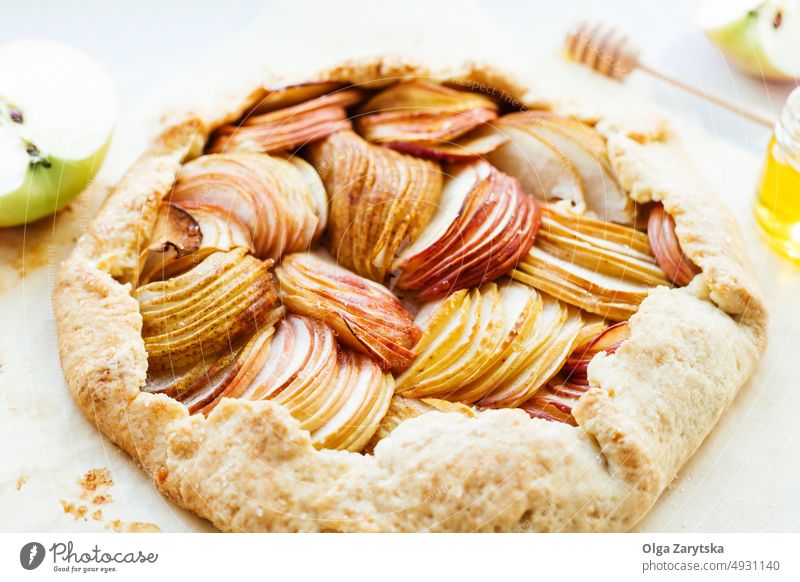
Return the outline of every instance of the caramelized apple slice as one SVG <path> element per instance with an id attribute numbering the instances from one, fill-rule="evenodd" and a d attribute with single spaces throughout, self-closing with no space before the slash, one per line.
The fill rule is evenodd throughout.
<path id="1" fill-rule="evenodd" d="M 651 210 L 648 222 L 647 232 L 652 251 L 659 265 L 673 284 L 677 286 L 686 286 L 700 270 L 683 252 L 675 232 L 675 221 L 664 209 L 662 203 L 656 203 Z"/>
<path id="2" fill-rule="evenodd" d="M 450 141 L 487 122 L 497 118 L 497 104 L 484 95 L 456 90 L 426 80 L 414 80 L 396 84 L 370 99 L 360 110 L 361 115 L 356 121 L 356 128 L 368 141 L 387 142 L 394 146 L 405 143 Z"/>
<path id="3" fill-rule="evenodd" d="M 328 235 L 330 251 L 340 264 L 376 281 L 384 281 L 401 245 L 411 243 L 428 222 L 438 203 L 441 192 L 441 174 L 438 166 L 434 163 L 398 153 L 388 149 L 370 144 L 352 132 L 339 132 L 308 149 L 313 165 L 320 169 L 330 200 L 330 213 Z"/>
<path id="4" fill-rule="evenodd" d="M 230 250 L 241 247 L 253 252 L 252 237 L 244 224 L 234 215 L 228 214 L 221 207 L 199 203 L 186 202 L 180 205 L 166 203 L 162 204 L 151 241 L 162 241 L 151 243 L 140 255 L 140 270 L 138 284 L 145 284 L 152 281 L 166 279 L 180 274 L 195 266 L 213 252 Z M 173 221 L 172 231 L 166 230 L 158 223 Z M 173 217 L 179 213 L 190 220 L 175 221 Z"/>
<path id="5" fill-rule="evenodd" d="M 271 262 L 264 263 L 246 254 L 246 249 L 236 249 L 229 252 L 220 252 L 212 254 L 197 266 L 184 274 L 169 280 L 150 283 L 137 289 L 134 293 L 139 302 L 143 321 L 142 332 L 150 368 L 154 370 L 177 369 L 200 360 L 206 354 L 214 354 L 256 328 L 277 304 L 278 296 L 273 276 L 269 270 Z"/>
<path id="6" fill-rule="evenodd" d="M 397 298 L 381 285 L 357 275 L 341 267 L 323 255 L 305 253 L 286 256 L 277 272 L 280 283 L 283 302 L 293 312 L 310 316 L 326 322 L 337 332 L 340 341 L 372 357 L 385 369 L 401 369 L 409 365 L 416 355 L 412 350 L 422 333 L 413 323 L 413 319 Z"/>
<path id="7" fill-rule="evenodd" d="M 207 148 L 210 153 L 220 153 L 241 150 L 265 153 L 272 153 L 292 150 L 340 131 L 351 128 L 346 109 L 362 100 L 365 94 L 358 89 L 345 89 L 287 107 L 247 116 L 239 125 L 225 125 L 216 131 Z"/>
<path id="8" fill-rule="evenodd" d="M 156 220 L 146 248 L 140 253 L 139 264 L 139 283 L 146 283 L 156 278 L 166 278 L 171 265 L 185 257 L 190 256 L 199 250 L 203 239 L 200 227 L 194 218 L 186 211 L 172 204 L 165 203 L 160 206 Z"/>
<path id="9" fill-rule="evenodd" d="M 416 243 L 410 246 L 395 263 L 395 268 L 399 270 L 398 287 L 417 291 L 420 298 L 426 300 L 441 296 L 458 289 L 468 288 L 499 277 L 510 271 L 533 244 L 540 222 L 540 207 L 534 200 L 523 193 L 518 182 L 495 170 L 485 162 L 479 161 L 457 168 L 443 191 L 442 204 Z"/>

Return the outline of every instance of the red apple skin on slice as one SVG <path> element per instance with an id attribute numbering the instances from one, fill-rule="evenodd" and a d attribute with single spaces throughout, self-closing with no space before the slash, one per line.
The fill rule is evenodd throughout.
<path id="1" fill-rule="evenodd" d="M 249 115 L 239 125 L 233 124 L 225 125 L 216 131 L 207 148 L 209 153 L 219 153 L 243 150 L 265 153 L 272 153 L 292 150 L 340 131 L 349 129 L 351 125 L 345 108 L 353 105 L 362 100 L 365 94 L 358 89 L 346 89 L 283 108 Z"/>
<path id="2" fill-rule="evenodd" d="M 608 327 L 592 339 L 575 349 L 566 361 L 559 374 L 566 383 L 588 386 L 588 367 L 595 355 L 602 352 L 613 354 L 630 335 L 630 325 L 626 320 Z"/>
<path id="3" fill-rule="evenodd" d="M 375 113 L 359 118 L 356 122 L 356 129 L 369 141 L 384 143 L 446 142 L 455 139 L 483 124 L 497 119 L 497 112 L 488 108 L 478 108 L 459 112 L 403 111 L 388 111 Z"/>
<path id="4" fill-rule="evenodd" d="M 665 210 L 662 203 L 657 203 L 651 210 L 647 227 L 647 231 L 653 253 L 659 265 L 673 284 L 677 286 L 684 286 L 689 284 L 694 277 L 700 270 L 683 252 L 675 232 L 675 221 Z"/>
<path id="5" fill-rule="evenodd" d="M 401 152 L 420 157 L 447 162 L 465 162 L 486 156 L 509 141 L 508 138 L 502 131 L 490 124 L 485 124 L 471 131 L 452 142 L 448 141 L 416 141 L 412 142 L 394 141 L 383 142 L 383 145 Z"/>
<path id="6" fill-rule="evenodd" d="M 373 358 L 383 369 L 402 369 L 413 361 L 415 354 L 412 350 L 423 333 L 414 323 L 413 317 L 397 298 L 384 286 L 362 277 L 338 265 L 328 257 L 321 254 L 296 253 L 286 256 L 276 272 L 281 286 L 281 294 L 284 304 L 290 311 L 319 319 L 329 324 L 337 332 L 339 341 Z"/>
<path id="7" fill-rule="evenodd" d="M 518 181 L 503 174 L 481 160 L 457 169 L 444 190 L 440 208 L 425 230 L 420 235 L 418 243 L 410 247 L 394 265 L 399 272 L 398 288 L 416 291 L 420 299 L 428 300 L 443 296 L 456 290 L 478 285 L 507 274 L 533 245 L 541 222 L 541 209 L 537 201 L 523 192 Z"/>

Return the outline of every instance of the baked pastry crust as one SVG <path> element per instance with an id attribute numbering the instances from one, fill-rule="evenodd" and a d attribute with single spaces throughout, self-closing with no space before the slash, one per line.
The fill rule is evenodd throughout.
<path id="1" fill-rule="evenodd" d="M 663 117 L 649 113 L 626 118 L 610 110 L 608 116 L 554 93 L 544 99 L 535 82 L 521 80 L 486 65 L 472 63 L 436 70 L 395 57 L 349 62 L 319 73 L 315 78 L 372 84 L 418 75 L 460 83 L 493 87 L 529 106 L 545 107 L 594 123 L 607 140 L 609 156 L 623 186 L 637 202 L 662 201 L 677 223 L 676 231 L 685 254 L 703 270 L 687 288 L 655 288 L 630 320 L 631 336 L 614 354 L 596 356 L 588 369 L 593 388 L 573 408 L 578 427 L 532 419 L 521 410 L 487 410 L 471 418 L 455 413 L 431 412 L 405 422 L 377 445 L 373 455 L 314 449 L 309 436 L 284 408 L 271 402 L 224 399 L 207 418 L 190 414 L 182 404 L 166 396 L 139 391 L 146 381 L 147 357 L 141 335 L 142 319 L 131 290 L 140 244 L 154 221 L 158 205 L 170 189 L 182 162 L 199 154 L 211 130 L 233 120 L 264 95 L 265 86 L 277 87 L 294 80 L 264 80 L 256 89 L 223 96 L 204 112 L 166 118 L 164 131 L 129 170 L 60 271 L 53 298 L 63 371 L 70 391 L 88 418 L 143 467 L 163 494 L 227 531 L 614 531 L 632 529 L 706 437 L 753 369 L 766 343 L 766 313 L 735 221 L 695 172 Z"/>

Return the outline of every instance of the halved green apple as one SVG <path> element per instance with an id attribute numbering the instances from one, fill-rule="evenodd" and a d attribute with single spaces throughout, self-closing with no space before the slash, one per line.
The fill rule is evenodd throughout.
<path id="1" fill-rule="evenodd" d="M 63 208 L 85 188 L 98 171 L 106 153 L 117 113 L 118 103 L 115 86 L 110 76 L 96 60 L 79 49 L 51 41 L 27 39 L 14 42 L 0 48 L 0 185 L 0 227 L 18 225 L 39 219 Z"/>
<path id="2" fill-rule="evenodd" d="M 800 3 L 795 0 L 706 0 L 697 12 L 697 24 L 729 59 L 751 75 L 768 80 L 800 79 Z"/>

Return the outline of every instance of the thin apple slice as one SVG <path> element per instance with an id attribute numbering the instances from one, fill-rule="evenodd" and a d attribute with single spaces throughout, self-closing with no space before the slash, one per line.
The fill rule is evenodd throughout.
<path id="1" fill-rule="evenodd" d="M 359 110 L 359 114 L 367 114 L 380 111 L 393 110 L 401 110 L 419 108 L 427 108 L 451 111 L 465 111 L 478 108 L 484 108 L 497 109 L 497 104 L 487 96 L 478 93 L 466 91 L 460 91 L 429 80 L 417 79 L 395 84 L 370 98 Z"/>
<path id="2" fill-rule="evenodd" d="M 257 257 L 278 259 L 283 253 L 307 249 L 322 233 L 327 217 L 327 210 L 321 200 L 324 187 L 318 175 L 304 161 L 243 152 L 201 156 L 183 166 L 170 199 L 172 203 L 185 208 L 201 206 L 215 206 L 222 209 L 222 214 L 234 216 L 246 226 L 252 237 Z"/>
<path id="3" fill-rule="evenodd" d="M 453 89 L 427 80 L 414 80 L 395 84 L 370 99 L 360 110 L 361 115 L 356 119 L 356 128 L 368 141 L 383 142 L 448 142 L 487 122 L 497 118 L 498 105 L 485 95 Z"/>
<path id="4" fill-rule="evenodd" d="M 152 281 L 170 278 L 185 272 L 198 264 L 213 252 L 230 250 L 241 247 L 253 252 L 254 248 L 251 235 L 246 226 L 234 215 L 227 213 L 222 207 L 191 202 L 185 202 L 179 205 L 167 203 L 162 204 L 148 245 L 140 255 L 140 269 L 136 284 L 141 285 Z"/>
<path id="5" fill-rule="evenodd" d="M 420 351 L 420 357 L 430 361 L 444 360 L 449 364 L 437 374 L 429 376 L 426 368 L 413 369 L 398 378 L 398 391 L 409 397 L 420 397 L 433 396 L 455 401 L 475 402 L 503 379 L 505 371 L 520 358 L 521 346 L 534 324 L 542 308 L 541 298 L 535 291 L 517 283 L 507 283 L 499 287 L 493 284 L 485 284 L 476 294 L 477 298 L 469 306 L 474 313 L 467 315 L 453 314 L 465 318 L 465 327 L 471 324 L 478 330 L 468 332 L 477 336 L 468 349 L 451 354 L 452 348 L 458 344 L 451 340 L 443 341 L 439 338 L 446 334 L 446 330 L 440 330 L 432 326 L 427 329 L 421 341 L 427 343 L 426 348 Z M 424 336 L 437 335 L 437 340 L 431 341 Z"/>
<path id="6" fill-rule="evenodd" d="M 292 150 L 340 131 L 346 130 L 351 127 L 346 108 L 359 102 L 366 96 L 361 90 L 349 88 L 286 107 L 249 115 L 238 125 L 232 124 L 223 126 L 214 133 L 207 148 L 210 153 L 221 153 L 241 150 L 264 153 L 272 153 Z"/>
<path id="7" fill-rule="evenodd" d="M 534 199 L 523 193 L 517 181 L 497 171 L 484 161 L 477 161 L 454 169 L 454 173 L 444 189 L 442 204 L 416 243 L 410 246 L 395 262 L 395 267 L 400 273 L 397 283 L 399 288 L 416 291 L 421 299 L 426 300 L 442 296 L 455 290 L 474 286 L 501 276 L 510 271 L 533 244 L 540 222 L 540 208 Z"/>
<path id="8" fill-rule="evenodd" d="M 497 388 L 480 401 L 480 406 L 487 408 L 499 408 L 516 407 L 530 398 L 559 371 L 580 340 L 585 323 L 579 310 L 568 308 L 565 320 L 556 333 L 549 336 L 536 350 L 531 352 L 531 357 Z"/>
<path id="9" fill-rule="evenodd" d="M 621 279 L 654 286 L 669 284 L 665 274 L 650 251 L 649 241 L 645 234 L 631 228 L 578 215 L 554 206 L 548 206 L 543 210 L 542 223 L 537 240 L 538 248 L 560 259 L 578 264 L 588 269 Z"/>
<path id="10" fill-rule="evenodd" d="M 347 386 L 337 381 L 348 371 L 339 372 L 340 353 L 332 329 L 323 323 L 303 316 L 288 315 L 279 326 L 269 345 L 265 346 L 262 366 L 239 396 L 252 400 L 268 399 L 286 407 L 293 416 L 301 421 L 301 428 L 312 431 L 326 424 L 343 405 L 348 396 Z"/>
<path id="11" fill-rule="evenodd" d="M 353 132 L 345 131 L 333 135 L 309 148 L 308 153 L 314 166 L 320 170 L 330 201 L 329 227 L 328 231 L 329 249 L 339 263 L 363 276 L 379 281 L 385 280 L 401 245 L 411 243 L 423 227 L 427 224 L 439 201 L 442 184 L 441 172 L 437 164 L 370 144 Z"/>
<path id="12" fill-rule="evenodd" d="M 360 419 L 356 427 L 340 447 L 341 448 L 352 451 L 362 451 L 367 444 L 372 438 L 380 425 L 381 421 L 386 414 L 395 390 L 394 378 L 389 374 L 384 374 L 383 379 L 383 384 L 380 388 L 376 398 L 368 410 L 368 413 Z"/>
<path id="13" fill-rule="evenodd" d="M 649 249 L 649 244 L 643 234 L 631 228 L 576 215 L 551 204 L 543 211 L 542 226 L 537 237 L 537 245 L 521 260 L 512 274 L 513 278 L 537 288 L 579 308 L 616 321 L 625 320 L 637 310 L 640 303 L 654 286 L 669 284 Z"/>
<path id="14" fill-rule="evenodd" d="M 235 398 L 239 396 L 255 375 L 262 364 L 266 353 L 263 349 L 269 342 L 275 331 L 274 325 L 283 314 L 283 307 L 277 307 L 270 312 L 261 323 L 257 332 L 237 347 L 228 351 L 223 350 L 218 357 L 207 369 L 201 378 L 175 397 L 185 405 L 191 414 L 200 413 L 208 415 L 223 397 Z"/>
<path id="15" fill-rule="evenodd" d="M 432 316 L 422 313 L 422 317 L 416 321 L 427 320 L 425 331 L 416 348 L 419 357 L 397 378 L 397 391 L 406 391 L 413 390 L 413 397 L 427 393 L 424 385 L 429 378 L 431 372 L 453 364 L 458 352 L 459 341 L 465 336 L 469 338 L 477 328 L 472 320 L 470 304 L 477 299 L 471 296 L 467 290 L 460 290 L 438 303 Z"/>
<path id="16" fill-rule="evenodd" d="M 358 451 L 368 442 L 377 429 L 389 406 L 395 383 L 389 374 L 385 374 L 370 359 L 356 353 L 345 351 L 338 370 L 342 376 L 338 384 L 345 387 L 348 393 L 347 399 L 333 417 L 311 434 L 313 445 L 318 448 L 334 448 L 344 450 Z"/>
<path id="17" fill-rule="evenodd" d="M 417 108 L 405 110 L 392 110 L 375 112 L 358 118 L 356 122 L 356 130 L 370 141 L 389 144 L 442 142 L 447 143 L 483 124 L 497 119 L 496 109 L 486 108 L 479 108 L 463 111 L 422 110 Z"/>
<path id="18" fill-rule="evenodd" d="M 574 403 L 572 398 L 562 396 L 551 391 L 549 387 L 546 387 L 541 390 L 533 397 L 522 404 L 520 408 L 529 414 L 533 419 L 541 419 L 553 422 L 559 422 L 573 426 L 577 426 L 577 423 L 572 414 L 572 407 Z"/>
<path id="19" fill-rule="evenodd" d="M 191 202 L 185 202 L 178 206 L 189 213 L 199 226 L 203 238 L 199 253 L 210 253 L 216 251 L 226 251 L 241 247 L 254 253 L 254 247 L 251 234 L 247 228 L 235 215 L 226 213 L 224 209 L 218 206 Z"/>
<path id="20" fill-rule="evenodd" d="M 301 103 L 310 101 L 344 88 L 344 84 L 334 81 L 318 81 L 296 84 L 265 91 L 265 95 L 248 115 L 257 115 L 291 107 Z"/>
<path id="21" fill-rule="evenodd" d="M 560 200 L 565 200 L 571 203 L 576 212 L 582 212 L 586 210 L 583 182 L 574 165 L 565 155 L 553 145 L 526 131 L 513 125 L 500 123 L 497 129 L 509 140 L 487 156 L 486 160 L 503 172 L 519 179 L 524 191 L 544 202 L 554 202 Z"/>
<path id="22" fill-rule="evenodd" d="M 615 321 L 625 320 L 636 312 L 639 305 L 649 293 L 651 287 L 621 280 L 557 258 L 534 247 L 511 274 L 514 279 L 534 287 L 558 299 L 587 311 Z"/>
<path id="23" fill-rule="evenodd" d="M 563 305 L 549 297 L 537 295 L 537 310 L 534 317 L 523 327 L 515 338 L 507 354 L 495 361 L 491 367 L 469 384 L 448 396 L 448 400 L 458 400 L 466 402 L 481 402 L 494 392 L 500 390 L 509 383 L 522 371 L 530 367 L 546 349 L 552 339 L 557 337 L 567 320 L 567 311 Z"/>
<path id="24" fill-rule="evenodd" d="M 488 176 L 491 171 L 489 164 L 478 162 L 459 165 L 455 165 L 449 169 L 449 175 L 442 190 L 441 200 L 429 222 L 414 242 L 404 250 L 396 263 L 395 268 L 404 264 L 421 261 L 433 252 L 439 250 L 448 233 L 461 215 L 471 192 L 477 184 Z"/>
<path id="25" fill-rule="evenodd" d="M 683 252 L 675 232 L 675 221 L 664 209 L 663 204 L 657 202 L 650 211 L 647 229 L 647 233 L 652 251 L 659 265 L 667 275 L 668 279 L 676 286 L 686 286 L 701 271 Z"/>
<path id="26" fill-rule="evenodd" d="M 608 327 L 598 334 L 578 346 L 569 357 L 562 368 L 560 374 L 565 382 L 581 385 L 588 385 L 588 366 L 596 354 L 603 352 L 609 354 L 614 353 L 617 349 L 630 335 L 630 327 L 628 321 L 623 321 Z"/>
<path id="27" fill-rule="evenodd" d="M 472 160 L 485 157 L 509 141 L 509 137 L 492 125 L 486 124 L 478 127 L 451 142 L 445 141 L 388 141 L 381 144 L 388 147 L 407 154 L 435 160 L 455 162 Z"/>
<path id="28" fill-rule="evenodd" d="M 618 182 L 609 162 L 604 141 L 592 128 L 575 120 L 543 112 L 520 112 L 506 115 L 497 122 L 498 127 L 509 135 L 511 142 L 490 156 L 490 161 L 505 171 L 520 178 L 527 191 L 549 201 L 554 197 L 572 201 L 578 212 L 588 211 L 602 220 L 628 225 L 632 224 L 634 219 L 634 204 Z M 527 137 L 514 130 L 521 130 Z M 529 138 L 538 140 L 538 144 Z M 575 180 L 576 173 L 580 181 Z"/>
<path id="29" fill-rule="evenodd" d="M 246 254 L 246 249 L 236 249 L 229 252 L 214 253 L 190 271 L 167 281 L 150 283 L 137 289 L 133 294 L 139 301 L 143 321 L 142 332 L 150 368 L 154 370 L 177 369 L 201 359 L 206 354 L 213 354 L 255 329 L 278 303 L 278 295 L 273 276 L 269 270 L 271 263 L 264 263 Z"/>
<path id="30" fill-rule="evenodd" d="M 557 374 L 548 384 L 548 388 L 553 394 L 565 398 L 578 399 L 590 389 L 588 382 L 584 383 L 573 379 L 567 380 L 561 374 Z"/>
<path id="31" fill-rule="evenodd" d="M 377 362 L 385 369 L 401 369 L 409 365 L 415 356 L 412 349 L 423 333 L 414 325 L 412 316 L 395 296 L 380 284 L 361 277 L 339 266 L 328 257 L 320 254 L 298 253 L 286 256 L 277 272 L 284 304 L 293 312 L 310 316 L 326 322 L 338 333 L 340 340 L 357 350 L 375 357 Z"/>

